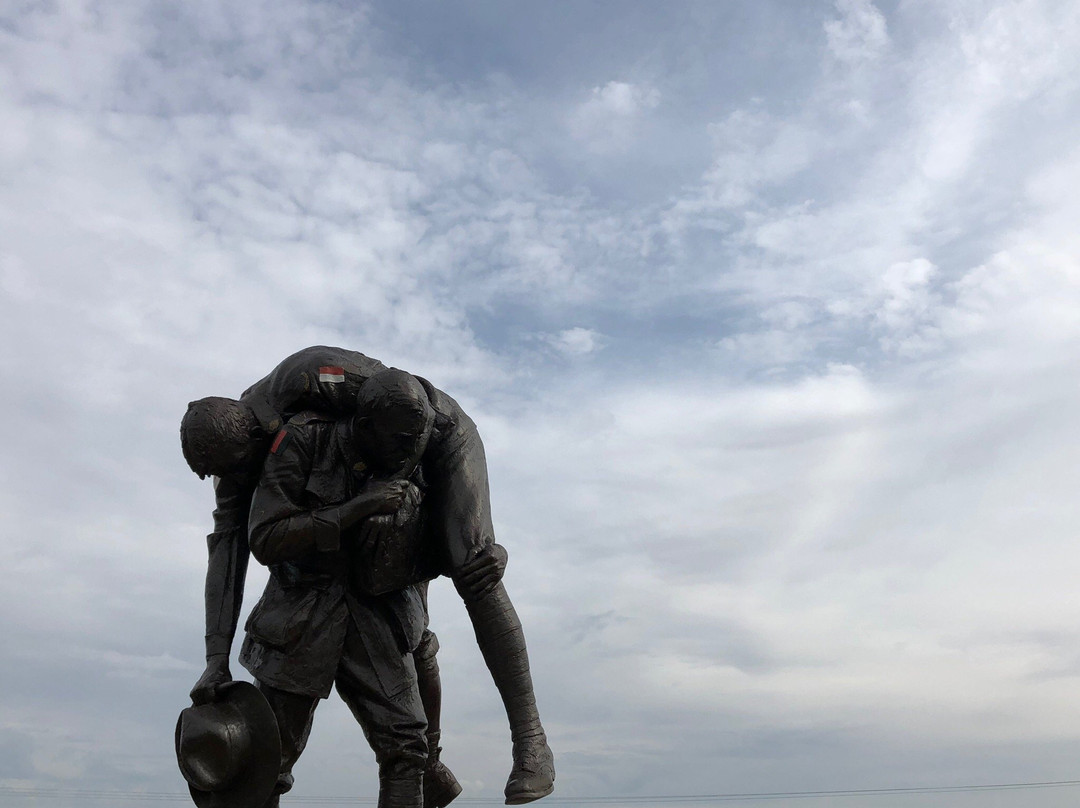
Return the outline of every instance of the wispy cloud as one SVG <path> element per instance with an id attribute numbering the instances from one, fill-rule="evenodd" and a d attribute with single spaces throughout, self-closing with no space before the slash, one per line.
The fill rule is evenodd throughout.
<path id="1" fill-rule="evenodd" d="M 886 20 L 884 16 L 871 0 L 836 0 L 835 6 L 839 16 L 826 22 L 824 26 L 828 50 L 839 61 L 849 63 L 866 61 L 878 58 L 889 43 Z"/>
<path id="2" fill-rule="evenodd" d="M 758 3 L 741 18 L 704 6 L 666 16 L 631 2 L 600 18 L 577 6 L 526 39 L 510 16 L 463 4 L 439 42 L 484 42 L 483 51 L 427 54 L 409 42 L 425 23 L 389 3 L 105 4 L 88 0 L 0 14 L 0 327 L 7 449 L 0 495 L 6 518 L 0 610 L 7 632 L 0 740 L 4 782 L 175 790 L 170 733 L 201 656 L 200 598 L 211 492 L 182 466 L 176 424 L 189 398 L 238 392 L 303 344 L 344 344 L 425 375 L 460 399 L 481 426 L 491 464 L 496 530 L 512 554 L 507 581 L 528 630 L 540 700 L 559 756 L 561 794 L 585 796 L 735 790 L 894 784 L 902 772 L 917 782 L 1066 779 L 1073 739 L 1078 611 L 1073 590 L 1077 412 L 1078 238 L 1080 19 L 1067 2 Z M 432 595 L 447 690 L 445 755 L 476 797 L 497 795 L 509 758 L 503 718 L 455 594 L 438 585 Z M 296 793 L 338 795 L 375 776 L 351 716 L 334 699 L 322 708 Z M 588 24 L 605 48 L 573 49 Z"/>
<path id="3" fill-rule="evenodd" d="M 590 96 L 574 110 L 570 120 L 570 129 L 574 137 L 586 143 L 590 150 L 601 152 L 622 150 L 628 146 L 639 118 L 658 106 L 661 100 L 661 93 L 655 88 L 614 80 L 600 86 L 593 87 Z"/>

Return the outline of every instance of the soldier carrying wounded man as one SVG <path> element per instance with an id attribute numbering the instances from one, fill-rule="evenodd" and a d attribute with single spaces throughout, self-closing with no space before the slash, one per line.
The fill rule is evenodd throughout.
<path id="1" fill-rule="evenodd" d="M 191 694 L 194 704 L 210 703 L 230 679 L 228 657 L 238 620 L 249 551 L 272 571 L 267 589 L 249 620 L 241 661 L 254 675 L 277 720 L 281 738 L 281 767 L 269 807 L 292 785 L 291 767 L 304 748 L 317 700 L 327 696 L 332 682 L 362 725 L 380 764 L 380 806 L 442 808 L 462 791 L 438 756 L 440 687 L 435 656 L 438 640 L 427 628 L 426 581 L 440 573 L 452 578 L 466 605 L 481 649 L 511 720 L 514 765 L 505 790 L 508 805 L 528 802 L 552 793 L 555 767 L 536 708 L 522 627 L 501 583 L 506 554 L 493 540 L 484 451 L 474 424 L 453 399 L 419 378 L 342 348 L 314 347 L 294 354 L 237 400 L 213 398 L 191 403 L 181 430 L 185 458 L 195 473 L 216 475 L 215 531 L 208 538 L 210 553 L 206 585 L 207 667 Z"/>

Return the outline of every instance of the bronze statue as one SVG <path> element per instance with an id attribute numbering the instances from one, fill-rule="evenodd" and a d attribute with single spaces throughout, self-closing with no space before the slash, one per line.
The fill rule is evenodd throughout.
<path id="1" fill-rule="evenodd" d="M 493 540 L 484 449 L 473 423 L 454 400 L 427 382 L 352 351 L 315 346 L 292 355 L 237 400 L 213 398 L 191 403 L 181 429 L 185 457 L 195 473 L 216 475 L 215 531 L 208 538 L 210 554 L 206 588 L 206 669 L 191 692 L 195 704 L 211 701 L 222 684 L 231 680 L 227 661 L 238 620 L 249 549 L 246 517 L 251 516 L 250 552 L 271 568 L 271 581 L 248 623 L 242 661 L 256 677 L 282 725 L 282 766 L 272 803 L 291 786 L 291 765 L 302 750 L 314 705 L 337 677 L 339 690 L 371 738 L 385 728 L 388 696 L 408 696 L 411 708 L 406 734 L 375 747 L 387 804 L 414 805 L 417 767 L 423 772 L 423 804 L 442 808 L 461 792 L 455 778 L 439 760 L 439 686 L 435 636 L 426 627 L 426 581 L 440 572 L 452 578 L 470 613 L 479 645 L 504 702 L 512 730 L 514 764 L 505 791 L 507 804 L 521 804 L 552 792 L 555 767 L 536 708 L 522 628 L 501 582 L 506 554 Z M 323 597 L 305 575 L 331 575 L 341 597 Z M 285 590 L 301 600 L 282 623 Z M 399 644 L 392 654 L 386 641 L 393 636 Z M 271 516 L 284 510 L 290 513 L 284 522 Z M 348 631 L 360 622 L 371 631 Z"/>

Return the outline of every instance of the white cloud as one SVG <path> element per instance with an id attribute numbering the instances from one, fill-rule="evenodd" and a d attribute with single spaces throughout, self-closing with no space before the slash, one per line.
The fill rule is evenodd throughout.
<path id="1" fill-rule="evenodd" d="M 581 327 L 573 327 L 545 337 L 545 341 L 560 352 L 570 356 L 578 356 L 593 353 L 602 346 L 603 338 L 597 331 Z"/>
<path id="2" fill-rule="evenodd" d="M 569 122 L 571 134 L 596 152 L 621 151 L 628 146 L 634 135 L 640 118 L 659 105 L 661 98 L 659 90 L 647 86 L 617 81 L 610 81 L 604 85 L 592 88 L 591 95 L 574 110 Z"/>
<path id="3" fill-rule="evenodd" d="M 933 337 L 923 328 L 941 302 L 932 285 L 937 268 L 923 257 L 912 261 L 896 263 L 886 269 L 881 279 L 881 299 L 877 306 L 874 316 L 885 331 L 883 342 L 886 348 L 895 348 L 904 353 L 910 353 L 928 345 L 927 340 Z"/>
<path id="4" fill-rule="evenodd" d="M 602 87 L 593 87 L 592 97 L 586 104 L 591 108 L 604 113 L 617 116 L 628 116 L 637 114 L 645 110 L 655 108 L 660 102 L 660 93 L 655 89 L 617 81 L 610 81 Z"/>
<path id="5" fill-rule="evenodd" d="M 827 21 L 824 25 L 829 52 L 841 62 L 854 63 L 878 58 L 890 42 L 885 18 L 871 0 L 836 0 L 836 9 L 841 14 L 840 18 Z"/>
<path id="6" fill-rule="evenodd" d="M 718 205 L 729 208 L 740 207 L 752 201 L 757 193 L 775 184 L 783 182 L 807 166 L 811 158 L 813 134 L 797 122 L 776 119 L 762 111 L 741 109 L 733 112 L 724 120 L 708 128 L 716 147 L 716 158 L 714 164 L 704 175 L 704 180 Z"/>
<path id="7" fill-rule="evenodd" d="M 760 331 L 747 331 L 723 338 L 716 343 L 721 356 L 743 366 L 769 370 L 781 369 L 798 363 L 811 355 L 813 343 L 805 334 L 784 329 L 774 328 Z"/>

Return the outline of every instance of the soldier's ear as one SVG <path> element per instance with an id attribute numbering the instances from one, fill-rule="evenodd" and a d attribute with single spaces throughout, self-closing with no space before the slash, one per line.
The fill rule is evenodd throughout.
<path id="1" fill-rule="evenodd" d="M 364 441 L 372 432 L 372 420 L 370 416 L 357 414 L 353 417 L 352 427 L 353 433 L 359 440 Z"/>

